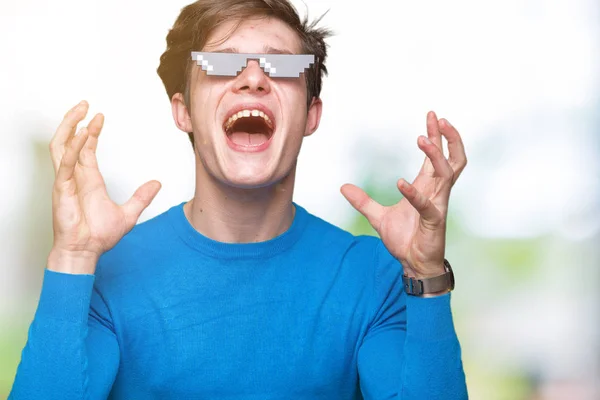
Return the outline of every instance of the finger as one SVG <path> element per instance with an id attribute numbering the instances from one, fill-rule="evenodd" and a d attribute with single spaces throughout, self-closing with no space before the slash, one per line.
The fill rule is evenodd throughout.
<path id="1" fill-rule="evenodd" d="M 366 218 L 377 232 L 379 229 L 381 219 L 385 212 L 385 207 L 376 202 L 361 189 L 354 185 L 346 184 L 341 187 L 341 192 L 351 205 Z"/>
<path id="2" fill-rule="evenodd" d="M 85 148 L 95 152 L 97 147 L 98 139 L 99 136 L 103 127 L 104 121 L 104 115 L 100 113 L 97 113 L 88 125 L 89 137 L 88 142 L 87 140 Z"/>
<path id="3" fill-rule="evenodd" d="M 443 151 L 441 134 L 439 128 L 439 122 L 437 116 L 434 111 L 430 111 L 427 115 L 426 123 L 427 129 L 427 135 L 430 141 L 436 145 L 439 149 Z"/>
<path id="4" fill-rule="evenodd" d="M 399 190 L 407 200 L 417 211 L 427 225 L 433 228 L 443 222 L 444 218 L 443 214 L 435 205 L 432 201 L 421 193 L 412 185 L 403 179 L 400 179 L 397 184 Z"/>
<path id="5" fill-rule="evenodd" d="M 50 142 L 50 151 L 55 173 L 57 174 L 63 156 L 65 152 L 65 147 L 74 135 L 78 123 L 85 118 L 88 108 L 88 104 L 86 101 L 82 101 L 66 113 L 61 123 L 58 127 Z"/>
<path id="6" fill-rule="evenodd" d="M 98 142 L 98 138 L 101 132 L 103 126 L 104 120 L 104 116 L 101 114 L 96 114 L 90 122 L 87 127 L 88 133 L 88 138 L 85 144 L 83 149 L 80 154 L 79 162 L 83 165 L 87 167 L 96 167 L 97 165 L 96 151 Z"/>
<path id="7" fill-rule="evenodd" d="M 441 135 L 439 129 L 438 120 L 435 112 L 431 111 L 427 113 L 426 123 L 427 129 L 427 136 L 429 140 L 433 143 L 443 152 Z M 435 174 L 435 170 L 431 162 L 427 156 L 424 160 L 419 175 L 423 174 L 427 176 L 432 176 Z"/>
<path id="8" fill-rule="evenodd" d="M 420 149 L 424 152 L 431 162 L 436 173 L 439 177 L 445 178 L 452 183 L 454 171 L 447 160 L 442 151 L 425 136 L 419 136 L 417 143 Z"/>
<path id="9" fill-rule="evenodd" d="M 141 214 L 149 205 L 155 197 L 161 188 L 160 182 L 154 180 L 146 183 L 139 187 L 133 195 L 122 207 L 124 211 L 126 218 L 128 228 L 131 229 L 137 222 Z"/>
<path id="10" fill-rule="evenodd" d="M 59 185 L 71 179 L 78 161 L 79 154 L 85 143 L 88 136 L 87 130 L 85 127 L 80 129 L 80 130 L 70 142 L 61 161 L 58 169 L 55 183 Z"/>
<path id="11" fill-rule="evenodd" d="M 448 143 L 449 158 L 448 159 L 450 165 L 454 171 L 454 178 L 452 183 L 454 184 L 466 166 L 467 162 L 466 154 L 464 144 L 458 131 L 445 119 L 440 119 L 441 134 L 447 139 Z"/>

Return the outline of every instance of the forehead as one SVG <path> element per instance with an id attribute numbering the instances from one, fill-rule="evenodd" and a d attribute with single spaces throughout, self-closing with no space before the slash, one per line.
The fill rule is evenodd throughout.
<path id="1" fill-rule="evenodd" d="M 233 50 L 240 53 L 266 53 L 265 49 L 272 49 L 268 52 L 274 53 L 278 50 L 285 53 L 297 54 L 301 52 L 301 45 L 300 38 L 292 28 L 281 20 L 273 18 L 256 18 L 245 20 L 235 29 L 238 22 L 236 20 L 225 22 L 212 31 L 208 39 L 203 51 L 218 51 L 224 49 Z"/>

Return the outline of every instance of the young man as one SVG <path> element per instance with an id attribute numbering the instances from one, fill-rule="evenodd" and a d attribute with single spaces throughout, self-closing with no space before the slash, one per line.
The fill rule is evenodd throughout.
<path id="1" fill-rule="evenodd" d="M 413 185 L 399 180 L 398 188 L 406 198 L 392 207 L 382 207 L 352 184 L 341 188 L 348 201 L 369 220 L 382 238 L 355 237 L 314 216 L 292 201 L 296 163 L 303 138 L 316 131 L 321 117 L 320 88 L 326 54 L 325 31 L 301 21 L 287 0 L 200 0 L 184 8 L 167 38 L 168 46 L 158 71 L 168 91 L 177 128 L 190 134 L 196 158 L 196 191 L 193 199 L 133 228 L 138 218 L 161 188 L 156 180 L 143 185 L 123 207 L 110 201 L 94 156 L 104 117 L 99 114 L 75 135 L 77 124 L 85 117 L 88 107 L 84 101 L 68 112 L 50 144 L 57 178 L 53 190 L 54 245 L 48 260 L 41 297 L 13 387 L 11 399 L 379 399 L 465 399 L 467 395 L 459 344 L 452 322 L 449 291 L 454 287 L 450 267 L 444 259 L 446 213 L 451 188 L 467 162 L 460 136 L 448 122 L 427 114 L 427 137 L 419 137 L 418 144 L 428 157 Z M 303 71 L 301 54 L 314 56 L 312 65 Z M 447 137 L 450 157 L 444 158 L 441 137 Z M 301 69 L 296 77 L 275 75 L 295 69 Z"/>

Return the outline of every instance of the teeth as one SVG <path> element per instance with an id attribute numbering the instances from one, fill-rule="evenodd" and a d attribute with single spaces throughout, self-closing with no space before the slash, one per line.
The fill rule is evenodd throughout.
<path id="1" fill-rule="evenodd" d="M 246 117 L 262 117 L 268 124 L 272 129 L 272 124 L 270 119 L 263 111 L 257 110 L 242 110 L 233 115 L 226 121 L 225 126 L 225 130 L 228 130 L 234 122 L 238 119 Z"/>

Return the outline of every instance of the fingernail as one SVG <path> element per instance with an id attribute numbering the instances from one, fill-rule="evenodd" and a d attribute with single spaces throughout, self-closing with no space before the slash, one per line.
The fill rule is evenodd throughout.
<path id="1" fill-rule="evenodd" d="M 425 141 L 426 144 L 432 144 L 432 143 L 426 136 L 422 136 L 424 141 Z"/>
<path id="2" fill-rule="evenodd" d="M 446 125 L 448 126 L 452 126 L 450 122 L 446 119 L 444 118 L 443 120 Z"/>

